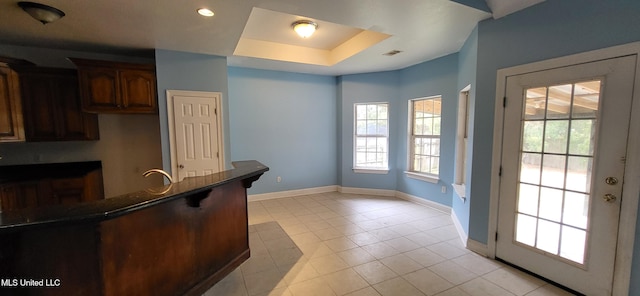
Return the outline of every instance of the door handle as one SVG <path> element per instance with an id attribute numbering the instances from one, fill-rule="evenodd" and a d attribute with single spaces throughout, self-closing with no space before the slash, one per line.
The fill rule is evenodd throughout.
<path id="1" fill-rule="evenodd" d="M 611 194 L 605 194 L 603 197 L 603 199 L 607 202 L 612 202 L 616 200 L 618 198 L 615 195 Z"/>
<path id="2" fill-rule="evenodd" d="M 184 165 L 180 164 L 178 167 L 181 169 L 184 169 Z"/>

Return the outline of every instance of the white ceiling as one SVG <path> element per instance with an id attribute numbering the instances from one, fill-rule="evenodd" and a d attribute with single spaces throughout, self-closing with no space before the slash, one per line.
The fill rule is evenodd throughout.
<path id="1" fill-rule="evenodd" d="M 235 66 L 327 75 L 338 75 L 399 69 L 458 51 L 470 33 L 479 21 L 491 17 L 491 13 L 447 0 L 246 0 L 93 0 L 89 1 L 67 0 L 33 0 L 39 3 L 53 6 L 65 12 L 66 16 L 54 23 L 42 25 L 20 9 L 15 1 L 3 0 L 0 4 L 0 43 L 7 44 L 114 53 L 160 49 L 208 54 L 228 57 L 228 65 Z M 234 56 L 234 51 L 245 30 L 254 38 L 304 47 L 323 47 L 329 40 L 321 36 L 336 36 L 340 38 L 363 30 L 383 33 L 391 36 L 331 66 L 317 65 L 238 56 Z M 290 25 L 273 27 L 282 23 L 288 24 L 291 17 L 298 19 L 304 18 L 317 21 L 320 25 L 317 32 L 317 41 L 326 43 L 313 45 L 313 36 L 307 40 L 294 39 Z M 502 16 L 543 0 L 487 0 L 487 4 Z M 275 13 L 283 17 L 260 18 L 258 29 L 246 26 L 254 7 Z M 207 7 L 215 11 L 215 16 L 207 18 L 196 15 L 196 8 Z M 403 52 L 392 57 L 382 55 L 392 50 L 399 50 Z M 474 2 L 484 4 L 481 0 L 456 0 L 461 3 Z"/>

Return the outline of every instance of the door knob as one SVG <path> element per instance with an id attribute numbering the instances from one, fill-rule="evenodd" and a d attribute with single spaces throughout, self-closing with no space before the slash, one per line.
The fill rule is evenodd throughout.
<path id="1" fill-rule="evenodd" d="M 615 201 L 617 197 L 615 195 L 611 194 L 605 194 L 603 197 L 603 199 L 607 202 L 611 202 Z"/>
<path id="2" fill-rule="evenodd" d="M 608 177 L 605 179 L 605 183 L 609 185 L 616 185 L 618 183 L 618 179 L 614 177 Z"/>
<path id="3" fill-rule="evenodd" d="M 181 169 L 184 169 L 184 165 L 180 164 L 178 167 Z"/>

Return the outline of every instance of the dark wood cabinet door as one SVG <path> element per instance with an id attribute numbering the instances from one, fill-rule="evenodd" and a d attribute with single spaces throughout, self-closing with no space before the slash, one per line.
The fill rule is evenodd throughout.
<path id="1" fill-rule="evenodd" d="M 20 76 L 21 92 L 25 124 L 25 128 L 27 140 L 32 141 L 52 141 L 58 138 L 58 121 L 56 118 L 59 106 L 54 100 L 52 92 L 54 85 L 53 81 L 46 75 L 35 73 L 27 73 L 21 72 Z"/>
<path id="2" fill-rule="evenodd" d="M 82 111 L 78 85 L 78 79 L 76 75 L 65 75 L 56 77 L 56 86 L 55 93 L 61 108 L 59 108 L 59 137 L 68 140 L 99 140 L 98 118 L 96 114 L 87 113 Z"/>
<path id="3" fill-rule="evenodd" d="M 120 73 L 121 92 L 123 105 L 123 108 L 140 113 L 148 112 L 149 113 L 156 113 L 157 107 L 155 73 L 150 71 L 136 70 L 121 70 Z"/>
<path id="4" fill-rule="evenodd" d="M 82 108 L 85 112 L 102 113 L 128 114 L 143 113 L 157 113 L 157 97 L 155 65 L 151 64 L 141 64 L 68 58 L 77 66 L 80 84 Z"/>
<path id="5" fill-rule="evenodd" d="M 7 184 L 0 186 L 0 203 L 3 211 L 18 210 L 20 209 L 33 208 L 40 206 L 39 196 L 46 194 L 48 194 L 39 181 L 32 181 L 28 182 L 24 182 Z"/>
<path id="6" fill-rule="evenodd" d="M 17 186 L 13 184 L 7 184 L 0 186 L 0 206 L 2 211 L 7 211 L 17 209 L 19 208 L 18 204 L 18 200 L 19 192 Z"/>
<path id="7" fill-rule="evenodd" d="M 66 69 L 32 67 L 19 69 L 20 80 L 27 141 L 46 141 L 95 140 L 99 139 L 98 122 L 97 115 L 82 112 L 80 105 L 77 71 Z"/>
<path id="8" fill-rule="evenodd" d="M 0 142 L 8 141 L 25 141 L 22 117 L 22 110 L 19 95 L 18 77 L 15 72 L 8 67 L 0 65 Z"/>
<path id="9" fill-rule="evenodd" d="M 33 180 L 23 180 L 0 184 L 0 208 L 5 211 L 52 206 L 55 205 L 69 205 L 84 202 L 104 199 L 104 193 L 101 169 L 95 169 L 90 171 L 78 174 L 77 172 L 70 175 L 64 170 L 58 171 L 57 175 L 49 174 L 50 176 Z"/>
<path id="10" fill-rule="evenodd" d="M 118 109 L 122 107 L 119 91 L 120 86 L 119 84 L 118 73 L 117 69 L 107 68 L 92 67 L 79 69 L 79 78 L 81 90 L 82 105 L 84 110 L 88 112 L 95 112 L 107 110 Z"/>
<path id="11" fill-rule="evenodd" d="M 79 203 L 88 199 L 89 198 L 85 196 L 85 192 L 84 188 L 85 186 L 83 177 L 75 177 L 77 178 L 54 179 L 51 180 L 51 196 L 56 204 L 70 205 Z"/>

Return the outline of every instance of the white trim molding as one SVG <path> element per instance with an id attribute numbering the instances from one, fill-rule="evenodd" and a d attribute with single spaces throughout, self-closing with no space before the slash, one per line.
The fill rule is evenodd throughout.
<path id="1" fill-rule="evenodd" d="M 330 185 L 332 186 L 328 186 L 309 188 L 294 190 L 282 191 L 269 193 L 255 194 L 248 195 L 247 199 L 249 202 L 266 200 L 282 198 L 298 196 L 314 194 L 326 193 L 331 192 L 336 192 L 339 187 L 335 185 Z"/>
<path id="2" fill-rule="evenodd" d="M 479 242 L 472 239 L 468 239 L 467 241 L 466 248 L 480 255 L 494 259 L 494 256 L 490 256 L 489 250 L 487 244 L 484 244 Z"/>
<path id="3" fill-rule="evenodd" d="M 367 174 L 387 174 L 389 173 L 389 169 L 387 168 L 388 169 L 379 168 L 381 169 L 363 168 L 354 168 L 352 169 L 354 173 Z"/>
<path id="4" fill-rule="evenodd" d="M 285 191 L 248 195 L 248 201 L 256 201 L 297 196 L 333 192 L 338 192 L 348 194 L 353 194 L 379 196 L 394 197 L 429 207 L 449 215 L 452 214 L 451 207 L 419 197 L 395 190 L 377 189 L 366 188 L 346 187 L 334 185 L 328 186 L 311 188 Z"/>
<path id="5" fill-rule="evenodd" d="M 456 214 L 455 215 L 455 211 L 451 210 L 451 217 L 459 237 L 463 245 L 463 246 L 467 247 L 468 241 L 468 236 L 466 232 L 464 230 Z"/>
<path id="6" fill-rule="evenodd" d="M 395 196 L 397 191 L 393 190 L 377 189 L 364 188 L 346 187 L 338 186 L 337 191 L 341 193 L 352 194 L 372 195 L 377 196 Z"/>
<path id="7" fill-rule="evenodd" d="M 402 192 L 394 190 L 376 189 L 364 188 L 344 187 L 338 186 L 338 192 L 350 194 L 358 194 L 380 196 L 396 197 L 405 200 L 418 204 L 423 205 L 447 214 L 451 214 L 451 207 L 432 201 Z"/>
<path id="8" fill-rule="evenodd" d="M 454 184 L 451 184 L 454 190 L 455 194 L 459 197 L 463 204 L 464 203 L 466 202 L 466 188 L 465 184 L 458 184 L 452 183 Z"/>
<path id="9" fill-rule="evenodd" d="M 637 58 L 632 105 L 631 118 L 628 142 L 623 195 L 621 199 L 621 207 L 613 282 L 613 295 L 627 295 L 629 291 L 638 209 L 640 197 L 640 156 L 636 151 L 640 151 L 640 63 Z M 634 55 L 640 59 L 640 42 L 633 43 L 596 50 L 502 69 L 497 71 L 495 104 L 494 131 L 490 191 L 489 219 L 487 245 L 487 257 L 495 258 L 496 251 L 496 243 L 494 237 L 497 230 L 500 181 L 498 175 L 501 158 L 503 121 L 504 111 L 502 107 L 502 99 L 505 95 L 506 79 L 510 76 L 608 59 L 625 56 Z M 469 249 L 477 247 L 481 248 L 482 243 L 475 245 L 468 244 Z"/>
<path id="10" fill-rule="evenodd" d="M 402 192 L 398 191 L 394 191 L 396 192 L 395 197 L 409 201 L 414 203 L 423 205 L 434 209 L 442 212 L 446 214 L 451 214 L 451 207 L 442 204 L 429 200 L 412 195 Z"/>
<path id="11" fill-rule="evenodd" d="M 404 171 L 405 175 L 410 178 L 419 180 L 431 183 L 436 184 L 439 182 L 439 178 L 437 175 L 433 175 L 415 172 L 409 171 Z"/>

